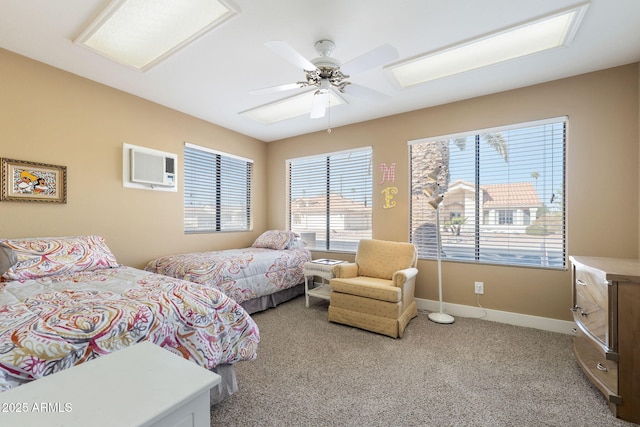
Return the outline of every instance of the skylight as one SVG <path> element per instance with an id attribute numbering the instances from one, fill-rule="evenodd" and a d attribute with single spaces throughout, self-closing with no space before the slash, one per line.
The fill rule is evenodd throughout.
<path id="1" fill-rule="evenodd" d="M 115 61 L 142 71 L 147 70 L 236 14 L 235 10 L 228 5 L 226 0 L 113 0 L 97 18 L 76 38 L 75 42 Z"/>
<path id="2" fill-rule="evenodd" d="M 449 76 L 565 45 L 570 45 L 589 3 L 585 3 L 575 7 L 495 33 L 460 44 L 403 61 L 385 67 L 393 76 L 400 86 L 407 87 Z"/>

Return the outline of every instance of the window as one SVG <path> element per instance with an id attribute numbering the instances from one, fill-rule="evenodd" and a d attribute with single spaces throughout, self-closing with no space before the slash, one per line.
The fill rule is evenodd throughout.
<path id="1" fill-rule="evenodd" d="M 565 157 L 567 118 L 559 118 L 409 142 L 411 161 L 411 240 L 418 248 L 420 258 L 433 258 L 437 257 L 436 222 L 436 210 L 428 203 L 434 199 L 422 190 L 434 184 L 429 175 L 440 166 L 440 173 L 437 178 L 438 190 L 444 197 L 439 206 L 442 259 L 480 263 L 564 269 L 566 265 L 565 189 Z"/>
<path id="2" fill-rule="evenodd" d="M 498 210 L 498 224 L 501 225 L 512 225 L 514 224 L 513 219 L 513 210 Z"/>
<path id="3" fill-rule="evenodd" d="M 184 227 L 185 233 L 206 233 L 224 231 L 246 231 L 251 229 L 251 181 L 253 161 L 191 144 L 185 142 L 184 153 Z"/>
<path id="4" fill-rule="evenodd" d="M 288 182 L 288 204 L 289 226 L 292 231 L 299 233 L 309 247 L 317 249 L 355 252 L 360 239 L 371 238 L 372 158 L 372 148 L 367 148 L 287 160 Z"/>

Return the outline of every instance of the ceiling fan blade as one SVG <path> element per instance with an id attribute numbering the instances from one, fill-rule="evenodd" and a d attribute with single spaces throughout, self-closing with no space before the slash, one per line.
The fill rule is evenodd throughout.
<path id="1" fill-rule="evenodd" d="M 290 83 L 276 86 L 268 87 L 260 89 L 252 90 L 249 93 L 253 95 L 259 95 L 280 92 L 305 87 L 299 83 Z"/>
<path id="2" fill-rule="evenodd" d="M 367 87 L 352 83 L 346 87 L 344 91 L 346 94 L 369 100 L 376 102 L 382 102 L 388 100 L 391 96 L 384 93 Z"/>
<path id="3" fill-rule="evenodd" d="M 303 56 L 287 43 L 282 41 L 271 41 L 264 44 L 279 56 L 300 68 L 306 71 L 312 71 L 316 69 L 316 66 Z"/>
<path id="4" fill-rule="evenodd" d="M 388 63 L 398 58 L 398 52 L 394 47 L 388 44 L 384 44 L 357 57 L 343 64 L 339 69 L 345 74 L 350 76 Z"/>
<path id="5" fill-rule="evenodd" d="M 316 92 L 313 98 L 312 107 L 310 117 L 313 118 L 321 118 L 325 116 L 326 109 L 328 105 L 329 101 L 329 91 L 323 91 L 321 92 Z"/>

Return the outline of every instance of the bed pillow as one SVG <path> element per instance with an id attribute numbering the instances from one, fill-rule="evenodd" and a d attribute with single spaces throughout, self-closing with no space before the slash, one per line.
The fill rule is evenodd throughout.
<path id="1" fill-rule="evenodd" d="M 293 239 L 292 239 L 286 249 L 295 249 L 304 248 L 307 246 L 307 242 L 306 242 L 298 237 L 297 237 Z"/>
<path id="2" fill-rule="evenodd" d="M 18 259 L 15 253 L 11 248 L 7 246 L 0 242 L 0 275 L 4 274 L 8 270 L 17 263 Z"/>
<path id="3" fill-rule="evenodd" d="M 293 249 L 298 248 L 304 246 L 306 246 L 306 243 L 301 240 L 300 241 L 300 236 L 298 233 L 287 231 L 289 232 L 285 232 L 290 234 L 290 239 L 285 249 Z"/>
<path id="4" fill-rule="evenodd" d="M 25 280 L 48 276 L 63 274 L 69 274 L 84 271 L 115 267 L 119 265 L 102 237 L 93 235 L 88 236 L 0 240 L 0 243 L 13 250 L 17 258 L 17 262 L 1 275 L 4 280 Z"/>
<path id="5" fill-rule="evenodd" d="M 252 247 L 280 250 L 288 249 L 298 236 L 296 233 L 289 231 L 273 230 L 269 230 L 259 236 L 252 245 Z"/>

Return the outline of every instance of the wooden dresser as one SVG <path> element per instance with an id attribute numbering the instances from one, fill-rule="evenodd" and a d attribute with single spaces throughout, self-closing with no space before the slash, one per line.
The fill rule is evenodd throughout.
<path id="1" fill-rule="evenodd" d="M 569 258 L 572 264 L 573 294 L 573 316 L 576 323 L 575 336 L 573 340 L 575 354 L 580 365 L 585 374 L 602 393 L 609 403 L 609 407 L 615 416 L 631 422 L 640 423 L 640 260 L 575 256 Z"/>

